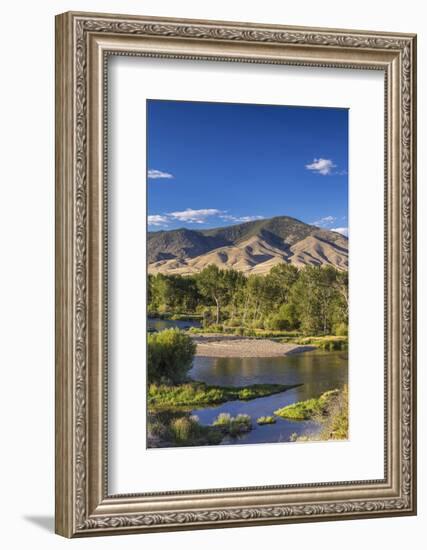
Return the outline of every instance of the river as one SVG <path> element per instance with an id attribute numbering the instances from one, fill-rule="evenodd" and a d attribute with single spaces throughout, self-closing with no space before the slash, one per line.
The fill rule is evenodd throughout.
<path id="1" fill-rule="evenodd" d="M 197 415 L 201 424 L 208 425 L 221 413 L 229 413 L 233 416 L 240 413 L 249 414 L 252 418 L 253 430 L 236 438 L 225 438 L 221 444 L 262 443 L 288 441 L 293 433 L 300 435 L 315 432 L 318 428 L 317 423 L 306 421 L 293 421 L 276 417 L 276 424 L 258 426 L 255 420 L 261 416 L 272 415 L 275 410 L 290 404 L 315 397 L 328 390 L 342 387 L 348 381 L 348 359 L 347 352 L 329 352 L 317 350 L 293 354 L 284 357 L 262 358 L 218 358 L 196 357 L 189 375 L 192 379 L 214 385 L 235 386 L 242 386 L 260 383 L 303 384 L 299 387 L 277 394 L 248 401 L 231 401 L 218 406 L 193 409 L 192 414 Z"/>
<path id="2" fill-rule="evenodd" d="M 276 423 L 259 426 L 255 420 L 261 416 L 271 416 L 275 410 L 290 404 L 315 397 L 328 390 L 339 388 L 348 383 L 348 352 L 332 352 L 316 350 L 292 354 L 282 357 L 250 358 L 225 358 L 195 357 L 189 376 L 194 380 L 204 382 L 210 385 L 229 386 L 241 386 L 270 383 L 295 385 L 301 383 L 299 387 L 277 394 L 248 401 L 239 400 L 227 402 L 218 406 L 193 409 L 192 413 L 198 417 L 201 424 L 209 426 L 220 413 L 228 413 L 234 416 L 240 413 L 251 415 L 253 428 L 250 432 L 243 434 L 236 438 L 225 437 L 221 444 L 262 443 L 288 441 L 292 434 L 302 435 L 316 432 L 319 428 L 318 424 L 310 421 L 294 421 L 276 417 Z M 174 327 L 186 330 L 192 326 L 200 326 L 199 321 L 181 321 L 157 318 L 148 320 L 149 328 L 159 331 Z"/>

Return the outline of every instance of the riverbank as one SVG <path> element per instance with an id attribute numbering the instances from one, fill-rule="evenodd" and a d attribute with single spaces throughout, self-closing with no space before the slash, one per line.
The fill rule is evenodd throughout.
<path id="1" fill-rule="evenodd" d="M 340 393 L 338 389 L 334 389 L 323 393 L 317 398 L 312 398 L 308 400 L 297 402 L 274 411 L 274 414 L 283 418 L 294 420 L 300 420 L 321 419 L 327 412 L 331 408 L 331 404 L 337 399 Z"/>
<path id="2" fill-rule="evenodd" d="M 233 335 L 207 334 L 191 336 L 192 340 L 197 344 L 196 356 L 201 357 L 238 357 L 242 358 L 249 357 L 278 357 L 313 350 L 317 348 L 312 345 L 303 345 L 292 343 L 281 343 L 268 339 L 257 339 L 243 338 Z"/>
<path id="3" fill-rule="evenodd" d="M 236 400 L 247 401 L 280 393 L 299 386 L 300 384 L 287 385 L 283 384 L 255 384 L 247 386 L 211 386 L 204 383 L 191 381 L 187 383 L 174 386 L 151 384 L 148 391 L 148 408 L 153 411 L 157 409 L 168 408 L 210 406 Z"/>
<path id="4" fill-rule="evenodd" d="M 303 401 L 297 402 L 274 411 L 274 415 L 278 416 L 285 419 L 296 420 L 315 420 L 322 428 L 314 434 L 306 434 L 302 436 L 294 434 L 291 440 L 296 441 L 326 440 L 337 439 L 341 440 L 348 439 L 348 428 L 349 424 L 348 413 L 348 388 L 345 384 L 342 389 L 336 389 L 325 392 L 318 397 Z"/>

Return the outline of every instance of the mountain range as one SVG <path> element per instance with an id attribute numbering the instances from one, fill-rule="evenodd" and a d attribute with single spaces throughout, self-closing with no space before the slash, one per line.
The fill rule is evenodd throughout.
<path id="1" fill-rule="evenodd" d="M 148 272 L 154 274 L 158 273 L 187 275 L 198 272 L 210 264 L 214 264 L 221 268 L 232 268 L 247 274 L 267 274 L 273 266 L 282 263 L 289 263 L 299 267 L 307 265 L 331 265 L 340 270 L 348 270 L 348 239 L 339 233 L 307 224 L 289 216 L 281 216 L 212 229 L 202 230 L 193 230 L 185 228 L 163 231 L 148 232 Z"/>

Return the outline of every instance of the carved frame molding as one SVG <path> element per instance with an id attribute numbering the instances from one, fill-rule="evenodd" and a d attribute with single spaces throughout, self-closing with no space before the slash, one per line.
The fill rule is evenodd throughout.
<path id="1" fill-rule="evenodd" d="M 68 12 L 56 18 L 56 328 L 56 532 L 67 537 L 138 532 L 414 514 L 416 509 L 415 341 L 415 161 L 415 113 L 416 39 L 414 35 L 170 19 Z M 256 487 L 133 495 L 109 495 L 107 486 L 106 419 L 105 263 L 106 99 L 106 60 L 109 55 L 130 55 L 254 63 L 280 63 L 322 67 L 366 68 L 384 71 L 385 75 L 386 251 L 387 304 L 386 317 L 386 419 L 385 480 L 274 487 Z"/>

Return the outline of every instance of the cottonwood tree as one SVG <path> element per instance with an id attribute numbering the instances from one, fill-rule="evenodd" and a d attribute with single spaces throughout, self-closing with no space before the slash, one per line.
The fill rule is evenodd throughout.
<path id="1" fill-rule="evenodd" d="M 209 302 L 213 302 L 216 307 L 216 324 L 219 324 L 221 312 L 221 308 L 229 295 L 230 290 L 227 286 L 227 279 L 224 271 L 219 269 L 216 265 L 211 264 L 200 272 L 197 277 L 197 286 L 201 295 Z"/>
<path id="2" fill-rule="evenodd" d="M 214 322 L 218 324 L 225 320 L 243 327 L 257 327 L 278 330 L 289 330 L 300 329 L 306 334 L 330 334 L 335 330 L 345 335 L 348 322 L 348 274 L 331 266 L 305 266 L 298 269 L 294 265 L 280 264 L 271 269 L 267 275 L 252 275 L 246 276 L 236 270 L 219 268 L 215 265 L 210 265 L 198 274 L 185 276 L 175 275 L 149 275 L 148 310 L 154 313 L 158 311 L 163 312 L 182 313 L 201 312 L 203 308 L 215 306 L 216 312 L 207 324 Z"/>

